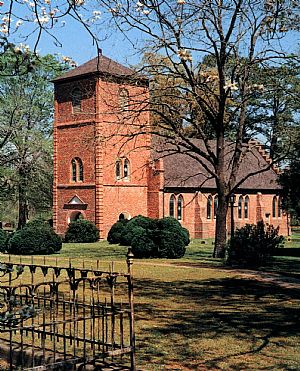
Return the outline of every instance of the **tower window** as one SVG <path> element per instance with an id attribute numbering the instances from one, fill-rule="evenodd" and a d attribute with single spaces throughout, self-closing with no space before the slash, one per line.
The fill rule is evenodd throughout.
<path id="1" fill-rule="evenodd" d="M 120 109 L 121 111 L 128 110 L 129 98 L 129 93 L 127 89 L 123 88 L 124 89 L 120 89 L 119 94 L 119 103 Z"/>
<path id="2" fill-rule="evenodd" d="M 73 158 L 71 162 L 71 176 L 72 182 L 82 182 L 83 180 L 83 164 L 81 159 L 77 157 L 75 158 Z"/>
<path id="3" fill-rule="evenodd" d="M 74 113 L 78 113 L 82 111 L 81 105 L 82 99 L 82 93 L 80 89 L 78 88 L 74 88 L 72 92 L 72 112 Z"/>

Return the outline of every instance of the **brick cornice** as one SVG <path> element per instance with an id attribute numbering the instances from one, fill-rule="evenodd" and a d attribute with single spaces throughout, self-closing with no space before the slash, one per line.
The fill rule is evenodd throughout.
<path id="1" fill-rule="evenodd" d="M 78 183 L 74 184 L 57 184 L 57 188 L 60 189 L 91 189 L 95 188 L 95 184 L 93 183 Z"/>

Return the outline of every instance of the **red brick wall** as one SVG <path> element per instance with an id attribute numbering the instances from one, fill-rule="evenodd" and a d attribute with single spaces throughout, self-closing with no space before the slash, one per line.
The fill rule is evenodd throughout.
<path id="1" fill-rule="evenodd" d="M 118 218 L 120 214 L 124 213 L 132 217 L 139 214 L 157 218 L 169 215 L 169 201 L 172 193 L 163 193 L 163 160 L 150 163 L 150 137 L 147 133 L 149 121 L 149 116 L 146 107 L 149 97 L 147 88 L 129 84 L 119 84 L 114 81 L 80 79 L 76 81 L 57 83 L 55 89 L 54 161 L 54 223 L 58 232 L 64 234 L 73 211 L 65 205 L 76 195 L 84 202 L 81 211 L 85 218 L 95 222 L 99 229 L 101 238 L 105 238 L 111 226 Z M 206 210 L 208 193 L 182 193 L 184 203 L 182 225 L 190 230 L 191 237 L 201 238 L 214 237 L 215 229 L 215 221 L 212 207 L 212 219 L 207 219 Z M 272 217 L 272 202 L 274 194 L 249 194 L 249 217 L 239 219 L 237 206 L 234 210 L 235 227 L 240 227 L 248 223 L 255 223 L 261 219 L 275 226 L 280 226 L 280 233 L 287 234 L 286 215 Z M 73 183 L 71 177 L 71 159 L 78 156 L 82 161 L 84 169 L 84 182 Z M 82 112 L 76 114 L 72 113 L 71 92 L 78 83 L 83 92 Z M 129 160 L 129 178 L 116 179 L 116 161 L 120 160 L 123 166 L 125 158 Z M 128 110 L 120 111 L 119 100 L 119 88 L 126 88 L 130 94 Z M 230 230 L 230 213 L 228 213 L 228 230 Z M 180 192 L 174 193 L 177 202 Z M 240 195 L 237 194 L 236 207 Z"/>
<path id="2" fill-rule="evenodd" d="M 80 80 L 78 83 L 83 92 L 82 111 L 76 114 L 72 113 L 71 92 L 77 86 L 77 82 L 68 82 L 56 84 L 55 89 L 55 112 L 54 135 L 54 225 L 58 233 L 63 234 L 67 227 L 71 216 L 76 210 L 72 209 L 66 208 L 68 203 L 74 196 L 78 196 L 82 200 L 85 205 L 83 210 L 79 210 L 85 218 L 95 222 L 95 157 L 94 153 L 95 139 L 95 93 L 94 89 L 95 85 L 94 81 Z M 81 158 L 83 166 L 83 182 L 72 182 L 71 162 L 74 157 Z"/>

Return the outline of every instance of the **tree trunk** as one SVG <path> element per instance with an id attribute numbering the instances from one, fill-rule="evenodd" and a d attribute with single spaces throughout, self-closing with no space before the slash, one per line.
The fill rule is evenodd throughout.
<path id="1" fill-rule="evenodd" d="M 26 224 L 28 216 L 27 200 L 26 193 L 26 181 L 24 177 L 23 177 L 21 173 L 19 173 L 18 197 L 19 210 L 18 215 L 18 229 L 22 229 Z"/>
<path id="2" fill-rule="evenodd" d="M 227 230 L 226 225 L 228 206 L 228 202 L 225 195 L 220 195 L 219 193 L 218 198 L 218 206 L 216 216 L 216 222 L 215 243 L 213 255 L 214 258 L 224 258 L 225 256 L 225 252 L 227 237 Z"/>

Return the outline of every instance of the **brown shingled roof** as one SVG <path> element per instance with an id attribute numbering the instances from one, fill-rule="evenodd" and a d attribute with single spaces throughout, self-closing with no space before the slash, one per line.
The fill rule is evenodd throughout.
<path id="1" fill-rule="evenodd" d="M 77 67 L 54 79 L 55 82 L 62 80 L 69 79 L 80 76 L 84 75 L 95 74 L 102 74 L 115 76 L 122 77 L 137 76 L 135 71 L 116 62 L 107 57 L 101 55 L 98 57 L 96 57 L 89 61 Z"/>
<path id="2" fill-rule="evenodd" d="M 162 156 L 164 165 L 164 186 L 167 188 L 180 188 L 184 189 L 189 188 L 201 188 L 216 189 L 215 179 L 210 178 L 206 169 L 194 158 L 185 153 L 179 153 L 175 146 L 168 145 L 168 148 L 161 153 L 154 156 L 157 158 Z M 278 183 L 278 174 L 271 168 L 268 170 L 248 178 L 239 186 L 239 189 L 255 190 L 259 191 L 268 190 L 272 190 L 276 191 L 282 188 Z M 245 155 L 237 176 L 237 181 L 241 180 L 247 174 L 266 168 L 268 164 L 267 160 L 261 154 L 258 147 L 252 146 L 250 150 L 246 144 L 244 150 Z M 226 160 L 228 167 L 228 171 L 225 176 L 230 174 L 230 162 L 232 155 L 232 151 L 228 145 Z M 202 149 L 204 148 L 203 140 L 193 139 L 193 142 Z M 204 162 L 211 168 L 208 161 Z M 194 156 L 196 154 L 189 152 Z"/>

